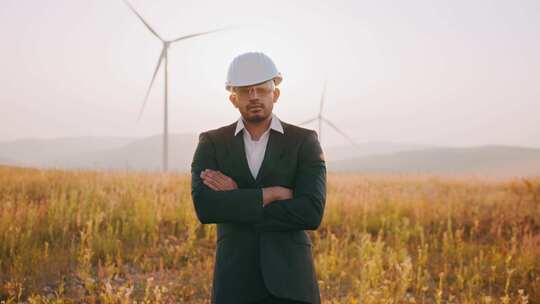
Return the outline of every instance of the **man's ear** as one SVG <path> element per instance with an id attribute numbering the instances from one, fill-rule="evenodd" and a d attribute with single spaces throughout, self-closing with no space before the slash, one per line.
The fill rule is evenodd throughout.
<path id="1" fill-rule="evenodd" d="M 229 99 L 235 108 L 238 108 L 237 103 L 236 105 L 237 100 L 237 96 L 234 94 L 230 94 L 229 97 Z"/>
<path id="2" fill-rule="evenodd" d="M 277 102 L 278 99 L 280 95 L 280 89 L 276 87 L 274 90 L 274 99 L 273 101 L 274 103 Z"/>

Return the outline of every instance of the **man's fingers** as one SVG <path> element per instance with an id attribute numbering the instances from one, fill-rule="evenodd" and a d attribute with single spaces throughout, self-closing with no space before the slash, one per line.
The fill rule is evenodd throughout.
<path id="1" fill-rule="evenodd" d="M 222 186 L 221 185 L 216 179 L 212 173 L 211 170 L 207 169 L 203 171 L 202 171 L 200 175 L 203 180 L 204 183 L 214 190 L 222 190 Z"/>
<path id="2" fill-rule="evenodd" d="M 222 182 L 226 183 L 227 185 L 231 185 L 232 187 L 233 182 L 232 178 L 229 177 L 218 171 L 217 174 L 217 175 L 221 178 Z"/>
<path id="3" fill-rule="evenodd" d="M 284 187 L 280 186 L 280 187 L 282 191 L 281 191 L 283 195 L 283 199 L 291 199 L 293 197 L 293 193 L 292 189 L 291 189 Z"/>
<path id="4" fill-rule="evenodd" d="M 205 179 L 204 178 L 203 183 L 204 183 L 210 188 L 216 191 L 217 191 L 221 190 L 218 185 L 217 186 L 213 180 Z"/>
<path id="5" fill-rule="evenodd" d="M 233 189 L 237 188 L 236 182 L 233 179 L 217 170 L 205 169 L 207 170 L 202 171 L 201 174 L 201 178 L 208 180 L 212 180 L 212 183 L 221 190 L 226 190 Z"/>
<path id="6" fill-rule="evenodd" d="M 221 172 L 220 171 L 216 171 L 216 174 L 225 179 L 229 179 L 231 178 Z"/>
<path id="7" fill-rule="evenodd" d="M 217 190 L 217 185 L 211 180 L 207 179 L 203 179 L 203 183 L 205 184 L 209 187 L 215 190 Z"/>
<path id="8" fill-rule="evenodd" d="M 210 178 L 217 184 L 222 188 L 226 187 L 226 179 L 225 181 L 222 177 L 215 173 L 212 173 Z"/>
<path id="9" fill-rule="evenodd" d="M 221 184 L 219 184 L 216 180 L 212 179 L 208 179 L 208 181 L 207 179 L 208 183 L 212 184 L 212 185 L 220 190 L 222 190 L 222 188 L 223 188 Z"/>
<path id="10" fill-rule="evenodd" d="M 230 183 L 229 178 L 230 180 L 230 178 L 218 171 L 210 170 L 209 169 L 207 173 L 205 173 L 205 176 L 207 176 L 213 180 L 219 185 L 223 188 L 223 187 L 227 187 Z"/>

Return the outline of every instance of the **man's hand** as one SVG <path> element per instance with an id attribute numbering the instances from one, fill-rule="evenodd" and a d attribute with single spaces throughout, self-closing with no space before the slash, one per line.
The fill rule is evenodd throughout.
<path id="1" fill-rule="evenodd" d="M 203 180 L 204 184 L 205 184 L 212 189 L 216 191 L 220 191 L 238 189 L 236 182 L 231 178 L 216 170 L 206 169 L 201 172 L 200 176 Z"/>
<path id="2" fill-rule="evenodd" d="M 290 189 L 285 187 L 279 186 L 272 186 L 274 187 L 269 187 L 263 188 L 263 206 L 266 206 L 276 200 L 280 200 L 291 199 L 293 196 L 293 191 Z"/>

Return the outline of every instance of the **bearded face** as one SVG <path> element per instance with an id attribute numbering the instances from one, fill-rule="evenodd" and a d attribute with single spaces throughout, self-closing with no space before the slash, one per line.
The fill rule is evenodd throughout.
<path id="1" fill-rule="evenodd" d="M 233 88 L 233 92 L 230 96 L 230 100 L 236 108 L 238 108 L 244 120 L 249 122 L 256 123 L 266 120 L 272 114 L 273 106 L 279 96 L 279 89 L 275 88 L 273 80 L 269 80 L 260 84 Z"/>

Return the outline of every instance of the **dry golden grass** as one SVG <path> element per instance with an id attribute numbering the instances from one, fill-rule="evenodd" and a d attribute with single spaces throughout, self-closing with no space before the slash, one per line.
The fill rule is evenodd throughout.
<path id="1" fill-rule="evenodd" d="M 421 176 L 330 175 L 328 179 L 327 203 L 323 222 L 317 231 L 309 231 L 320 284 L 323 303 L 540 303 L 540 179 L 496 180 L 492 179 Z M 0 302 L 57 303 L 93 302 L 98 303 L 209 303 L 215 248 L 215 225 L 201 225 L 196 218 L 190 195 L 189 175 L 42 170 L 0 167 Z"/>

